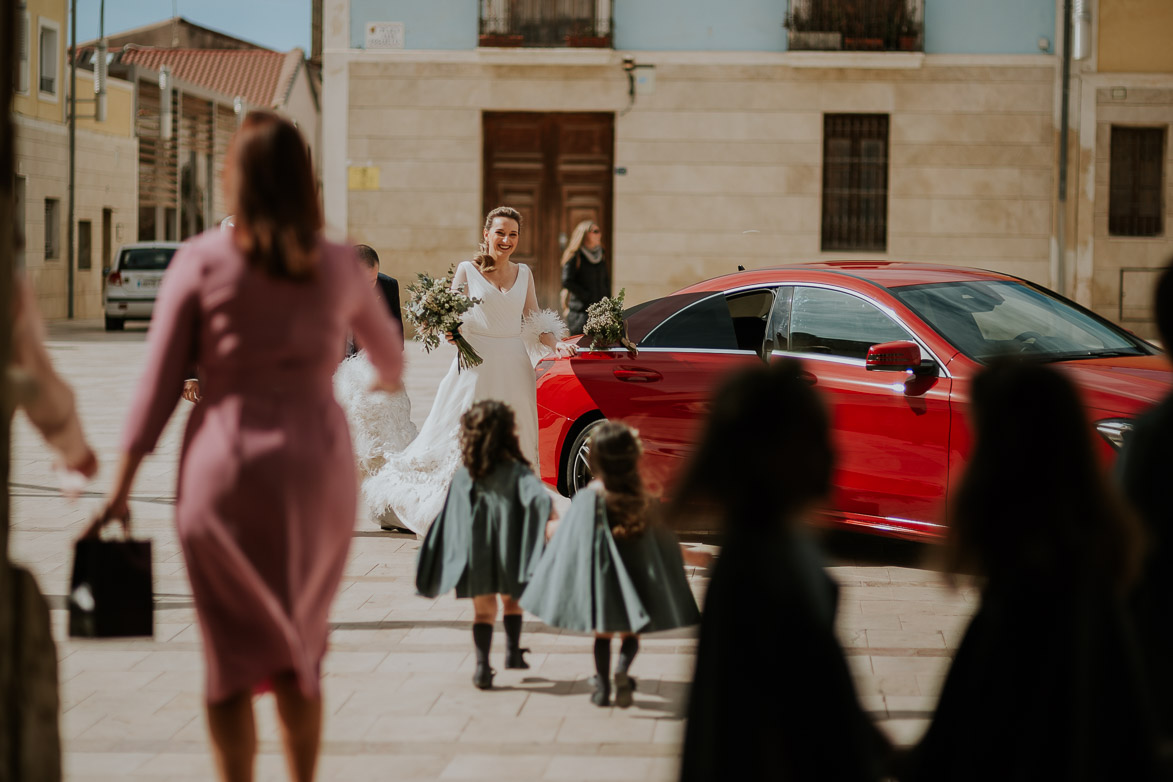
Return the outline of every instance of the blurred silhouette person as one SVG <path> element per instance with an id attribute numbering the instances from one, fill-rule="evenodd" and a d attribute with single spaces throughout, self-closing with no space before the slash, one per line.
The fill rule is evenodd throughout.
<path id="1" fill-rule="evenodd" d="M 44 328 L 31 287 L 21 274 L 14 279 L 15 299 L 13 310 L 12 352 L 8 380 L 14 392 L 16 406 L 24 411 L 33 425 L 60 458 L 59 466 L 67 475 L 72 473 L 88 479 L 97 472 L 97 460 L 84 435 L 77 412 L 73 390 L 55 371 L 44 344 L 45 336 Z"/>
<path id="2" fill-rule="evenodd" d="M 607 266 L 600 227 L 594 221 L 585 220 L 576 226 L 561 259 L 562 273 L 562 285 L 561 300 L 567 326 L 571 335 L 582 334 L 587 318 L 586 311 L 589 306 L 610 295 L 611 289 L 610 273 Z"/>
<path id="3" fill-rule="evenodd" d="M 863 712 L 841 647 L 834 632 L 838 589 L 824 570 L 822 555 L 800 520 L 829 491 L 833 462 L 827 415 L 814 390 L 802 380 L 797 362 L 784 361 L 736 374 L 716 394 L 698 448 L 680 483 L 671 511 L 677 521 L 702 512 L 724 528 L 724 539 L 705 599 L 694 679 L 690 696 L 680 777 L 683 782 L 726 780 L 879 780 L 888 754 L 887 743 Z"/>
<path id="4" fill-rule="evenodd" d="M 252 780 L 257 741 L 252 695 L 273 690 L 290 777 L 301 782 L 314 777 L 321 732 L 321 666 L 327 643 L 327 615 L 344 570 L 355 521 L 357 478 L 344 415 L 333 397 L 331 381 L 347 329 L 359 336 L 385 389 L 398 390 L 402 361 L 400 333 L 381 302 L 373 295 L 351 248 L 326 242 L 308 150 L 294 125 L 272 112 L 249 113 L 230 143 L 222 182 L 236 222 L 233 231 L 209 231 L 188 242 L 177 252 L 162 286 L 151 329 L 145 370 L 132 403 L 122 442 L 122 458 L 107 503 L 92 532 L 114 519 L 129 527 L 128 496 L 141 460 L 153 449 L 181 393 L 186 370 L 195 363 L 201 370 L 202 398 L 188 419 L 178 477 L 176 521 L 202 633 L 206 673 L 206 709 L 217 771 L 222 780 Z"/>
<path id="5" fill-rule="evenodd" d="M 1146 675 L 1156 708 L 1160 728 L 1166 740 L 1173 739 L 1173 489 L 1168 485 L 1173 473 L 1173 394 L 1136 421 L 1116 464 L 1119 483 L 1126 497 L 1137 512 L 1144 527 L 1149 548 L 1144 569 L 1130 600 Z M 1155 296 L 1155 310 L 1158 332 L 1167 355 L 1173 348 L 1173 262 L 1159 276 Z"/>
<path id="6" fill-rule="evenodd" d="M 380 271 L 380 260 L 376 251 L 370 246 L 363 244 L 359 244 L 354 246 L 357 257 L 365 271 L 371 286 L 378 294 L 388 309 L 390 315 L 399 326 L 402 335 L 402 316 L 398 281 Z M 357 353 L 362 346 L 355 343 L 353 335 L 349 335 L 344 356 L 348 357 Z"/>
<path id="7" fill-rule="evenodd" d="M 922 741 L 911 753 L 901 780 L 1144 780 L 1154 778 L 1154 733 L 1150 708 L 1140 678 L 1135 643 L 1123 604 L 1124 591 L 1135 574 L 1139 556 L 1139 531 L 1102 474 L 1093 451 L 1088 422 L 1075 388 L 1060 372 L 1038 363 L 994 362 L 974 380 L 971 393 L 975 443 L 969 463 L 952 502 L 946 552 L 951 569 L 980 577 L 981 603 L 964 636 L 946 678 L 934 717 Z"/>

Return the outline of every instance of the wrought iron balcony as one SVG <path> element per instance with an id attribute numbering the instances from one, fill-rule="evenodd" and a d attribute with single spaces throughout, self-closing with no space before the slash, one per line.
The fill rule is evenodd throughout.
<path id="1" fill-rule="evenodd" d="M 923 51 L 923 0 L 790 0 L 790 8 L 785 25 L 788 29 L 789 49 L 794 50 L 914 51 Z"/>
<path id="2" fill-rule="evenodd" d="M 574 47 L 607 48 L 612 47 L 612 0 L 481 0 L 479 46 L 538 47 Z"/>

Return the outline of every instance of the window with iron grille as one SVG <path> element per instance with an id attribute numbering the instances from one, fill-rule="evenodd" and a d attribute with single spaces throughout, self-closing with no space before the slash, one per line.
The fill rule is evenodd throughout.
<path id="1" fill-rule="evenodd" d="M 887 188 L 888 184 L 888 115 L 842 114 L 824 115 L 823 174 L 821 248 L 825 251 L 886 251 Z"/>
<path id="2" fill-rule="evenodd" d="M 78 221 L 78 226 L 77 269 L 83 270 L 92 268 L 92 221 L 86 220 Z"/>
<path id="3" fill-rule="evenodd" d="M 45 260 L 57 260 L 60 256 L 60 199 L 44 199 L 44 254 Z"/>
<path id="4" fill-rule="evenodd" d="M 788 30 L 788 48 L 793 50 L 919 51 L 923 51 L 924 0 L 790 0 L 785 25 Z"/>
<path id="5" fill-rule="evenodd" d="M 1112 126 L 1110 140 L 1109 196 L 1108 234 L 1118 236 L 1160 236 L 1163 232 L 1163 175 L 1165 163 L 1165 127 L 1145 128 Z"/>
<path id="6" fill-rule="evenodd" d="M 479 46 L 586 47 L 611 47 L 612 0 L 481 0 Z"/>

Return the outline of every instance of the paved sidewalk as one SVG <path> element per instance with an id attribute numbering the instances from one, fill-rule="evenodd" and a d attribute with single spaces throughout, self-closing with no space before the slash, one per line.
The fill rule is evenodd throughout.
<path id="1" fill-rule="evenodd" d="M 471 604 L 447 596 L 434 601 L 416 596 L 413 587 L 415 538 L 381 532 L 369 519 L 357 520 L 351 558 L 334 611 L 335 628 L 325 666 L 326 721 L 321 780 L 670 780 L 676 776 L 684 706 L 696 639 L 689 631 L 646 638 L 633 670 L 640 684 L 633 709 L 598 709 L 586 699 L 593 662 L 590 639 L 526 621 L 524 643 L 533 649 L 530 671 L 504 671 L 502 631 L 495 633 L 496 690 L 485 693 L 472 688 Z M 80 411 L 103 467 L 90 492 L 74 505 L 59 498 L 50 455 L 22 417 L 17 417 L 12 464 L 12 557 L 33 569 L 51 600 L 59 654 L 67 780 L 173 780 L 213 778 L 203 717 L 200 639 L 186 574 L 171 523 L 179 439 L 189 406 L 182 402 L 156 453 L 144 463 L 132 498 L 135 532 L 154 539 L 157 630 L 154 640 L 78 641 L 67 639 L 65 603 L 72 541 L 99 503 L 116 463 L 119 432 L 144 357 L 145 330 L 106 334 L 95 321 L 50 326 L 50 353 L 78 393 Z M 952 591 L 938 572 L 900 567 L 862 567 L 846 564 L 831 569 L 842 585 L 840 633 L 865 706 L 898 742 L 912 741 L 922 731 L 952 652 L 977 599 L 973 590 Z M 416 423 L 424 419 L 449 355 L 427 356 L 411 343 L 407 379 Z M 264 698 L 258 708 L 262 744 L 258 779 L 285 780 L 271 699 Z M 703 594 L 707 572 L 694 569 L 689 576 L 699 597 Z"/>

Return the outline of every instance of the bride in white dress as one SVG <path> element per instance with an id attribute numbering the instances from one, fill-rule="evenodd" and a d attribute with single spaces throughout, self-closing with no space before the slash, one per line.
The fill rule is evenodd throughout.
<path id="1" fill-rule="evenodd" d="M 448 486 L 460 462 L 458 437 L 460 416 L 475 402 L 486 398 L 505 402 L 514 410 L 522 452 L 538 474 L 538 432 L 534 364 L 543 354 L 575 355 L 575 345 L 560 341 L 567 335 L 565 326 L 555 312 L 539 309 L 532 273 L 527 266 L 510 261 L 519 239 L 520 214 L 509 207 L 498 207 L 487 215 L 481 252 L 474 261 L 461 262 L 454 275 L 453 289 L 465 286 L 469 296 L 483 300 L 465 315 L 460 331 L 484 362 L 478 366 L 458 371 L 456 359 L 440 384 L 431 410 L 415 439 L 400 452 L 385 451 L 383 466 L 363 481 L 363 497 L 373 517 L 378 518 L 382 526 L 400 526 L 422 535 L 442 508 Z"/>

